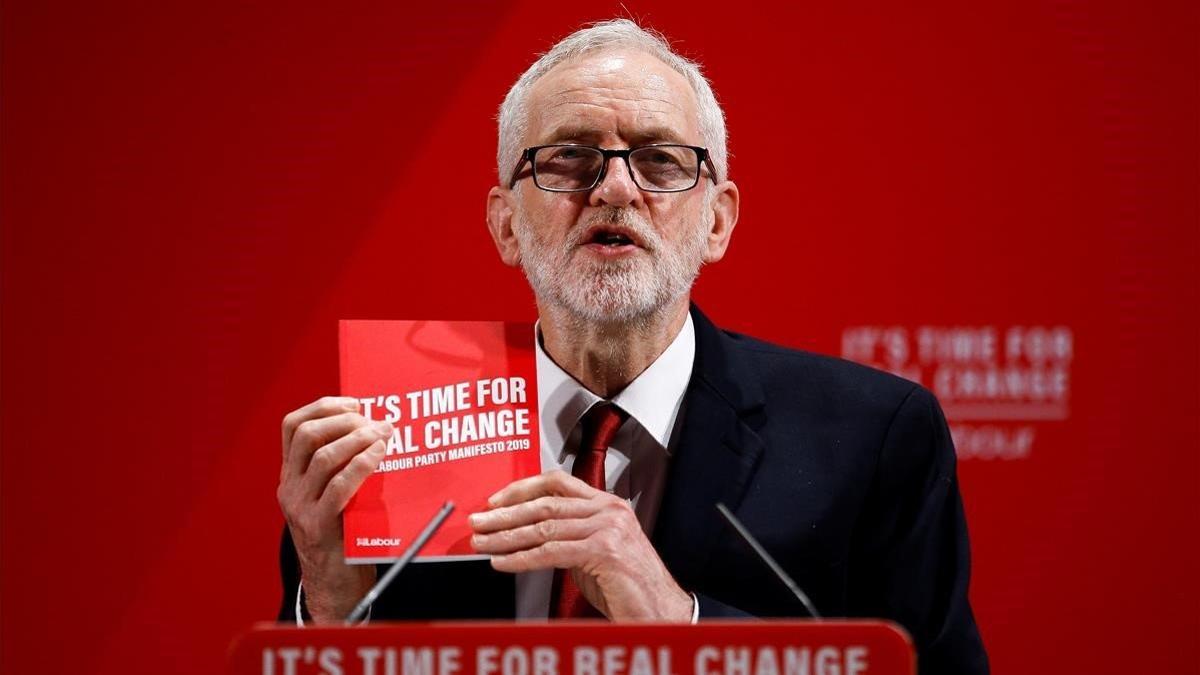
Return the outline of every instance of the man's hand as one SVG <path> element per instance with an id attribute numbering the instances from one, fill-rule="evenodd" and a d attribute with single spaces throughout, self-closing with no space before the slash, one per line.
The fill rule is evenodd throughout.
<path id="1" fill-rule="evenodd" d="M 277 496 L 298 553 L 307 608 L 315 623 L 340 622 L 375 582 L 375 569 L 373 565 L 350 566 L 344 562 L 342 512 L 351 497 L 382 460 L 392 424 L 371 421 L 359 414 L 357 400 L 345 397 L 325 397 L 288 414 L 283 420 L 282 431 L 283 460 Z"/>
<path id="2" fill-rule="evenodd" d="M 475 533 L 471 543 L 478 552 L 492 554 L 492 566 L 497 570 L 511 573 L 551 568 L 567 568 L 587 600 L 613 621 L 645 620 L 690 622 L 693 598 L 678 586 L 644 534 L 628 501 L 594 488 L 564 472 L 554 471 L 514 482 L 489 498 L 490 510 L 470 515 L 469 522 Z"/>

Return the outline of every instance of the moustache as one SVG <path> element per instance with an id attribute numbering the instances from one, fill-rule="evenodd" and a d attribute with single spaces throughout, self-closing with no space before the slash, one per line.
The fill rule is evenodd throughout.
<path id="1" fill-rule="evenodd" d="M 658 251 L 660 241 L 657 233 L 648 221 L 636 211 L 630 208 L 610 207 L 605 207 L 574 228 L 567 237 L 568 248 L 573 248 L 584 243 L 588 232 L 596 225 L 609 225 L 620 226 L 628 230 L 636 236 L 639 241 L 643 243 L 643 248 L 650 252 Z"/>

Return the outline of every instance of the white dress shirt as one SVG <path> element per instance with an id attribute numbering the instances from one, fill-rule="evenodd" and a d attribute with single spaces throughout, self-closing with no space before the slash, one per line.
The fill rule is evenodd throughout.
<path id="1" fill-rule="evenodd" d="M 673 435 L 693 366 L 695 351 L 694 328 L 690 313 L 679 333 L 664 352 L 611 401 L 630 415 L 613 440 L 605 459 L 606 490 L 630 501 L 644 532 L 651 533 L 659 510 Z M 537 338 L 536 343 L 537 386 L 541 444 L 541 467 L 543 472 L 558 469 L 570 473 L 582 435 L 579 422 L 588 410 L 603 399 L 588 390 L 556 364 L 546 353 Z M 516 615 L 518 619 L 544 619 L 548 618 L 553 569 L 517 574 L 516 583 Z M 693 623 L 696 618 L 696 603 L 693 599 Z"/>

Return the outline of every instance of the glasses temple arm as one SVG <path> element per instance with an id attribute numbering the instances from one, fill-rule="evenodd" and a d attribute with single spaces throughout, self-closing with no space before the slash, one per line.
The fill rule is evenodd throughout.
<path id="1" fill-rule="evenodd" d="M 509 189 L 512 189 L 515 185 L 518 176 L 529 159 L 527 153 L 523 153 L 520 160 L 514 169 L 511 176 L 509 184 Z"/>
<path id="2" fill-rule="evenodd" d="M 718 182 L 718 175 L 709 153 L 706 151 L 704 155 L 704 162 L 707 166 L 711 174 L 712 178 L 714 184 Z"/>

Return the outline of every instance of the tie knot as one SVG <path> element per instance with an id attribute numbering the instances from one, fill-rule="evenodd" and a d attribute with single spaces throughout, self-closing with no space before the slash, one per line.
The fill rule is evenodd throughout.
<path id="1" fill-rule="evenodd" d="M 583 444 L 584 449 L 596 451 L 606 451 L 622 425 L 629 415 L 611 402 L 600 402 L 587 411 L 582 420 Z"/>

